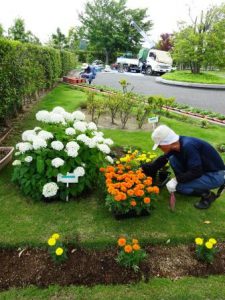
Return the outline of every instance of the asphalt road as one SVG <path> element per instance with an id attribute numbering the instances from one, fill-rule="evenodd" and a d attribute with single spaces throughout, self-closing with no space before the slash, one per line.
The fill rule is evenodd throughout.
<path id="1" fill-rule="evenodd" d="M 133 87 L 133 91 L 137 93 L 148 95 L 161 95 L 167 97 L 174 97 L 178 103 L 182 103 L 187 104 L 193 107 L 200 108 L 211 111 L 220 113 L 225 115 L 225 90 L 215 90 L 195 88 L 190 88 L 174 86 L 171 86 L 155 82 L 155 76 L 146 76 L 142 74 L 130 73 L 119 73 L 115 71 L 114 73 L 97 73 L 97 77 L 93 82 L 93 84 L 100 85 L 105 85 L 122 90 L 118 80 L 125 79 L 131 84 L 129 87 Z"/>

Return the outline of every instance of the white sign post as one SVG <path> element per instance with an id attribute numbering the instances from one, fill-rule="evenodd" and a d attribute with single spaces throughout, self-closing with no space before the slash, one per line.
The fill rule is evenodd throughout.
<path id="1" fill-rule="evenodd" d="M 155 129 L 156 126 L 155 126 L 157 122 L 158 124 L 159 118 L 160 117 L 156 116 L 154 117 L 149 117 L 148 119 L 148 123 L 152 124 L 153 129 Z"/>
<path id="2" fill-rule="evenodd" d="M 57 176 L 57 182 L 62 182 L 67 184 L 67 188 L 69 188 L 69 183 L 78 183 L 78 176 L 77 176 L 73 173 L 67 173 L 67 175 L 59 174 Z M 67 194 L 66 199 L 66 201 L 69 201 L 68 196 Z"/>

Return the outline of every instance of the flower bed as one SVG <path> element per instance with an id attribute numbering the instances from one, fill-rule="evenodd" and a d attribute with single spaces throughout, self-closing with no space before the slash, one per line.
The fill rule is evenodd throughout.
<path id="1" fill-rule="evenodd" d="M 22 141 L 16 145 L 17 152 L 15 153 L 16 159 L 13 163 L 14 167 L 13 180 L 21 189 L 23 193 L 37 200 L 44 198 L 48 198 L 57 197 L 57 199 L 66 200 L 68 196 L 77 197 L 85 190 L 94 188 L 99 177 L 99 166 L 113 161 L 109 155 L 110 151 L 110 147 L 113 143 L 113 140 L 104 138 L 104 134 L 98 131 L 94 122 L 89 123 L 85 122 L 85 115 L 79 111 L 69 113 L 60 107 L 56 107 L 51 112 L 45 111 L 39 111 L 36 115 L 36 119 L 45 124 L 49 131 L 43 130 L 39 127 L 25 131 L 22 135 Z M 78 182 L 67 185 L 62 182 L 57 182 L 58 175 L 67 175 L 72 174 L 76 177 Z"/>

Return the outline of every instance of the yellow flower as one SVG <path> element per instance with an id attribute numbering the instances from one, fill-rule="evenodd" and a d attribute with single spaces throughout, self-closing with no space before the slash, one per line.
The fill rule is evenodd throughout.
<path id="1" fill-rule="evenodd" d="M 214 246 L 217 242 L 214 238 L 210 238 L 209 240 L 210 244 L 211 242 Z"/>
<path id="2" fill-rule="evenodd" d="M 195 241 L 196 245 L 202 245 L 204 240 L 201 238 L 195 238 Z"/>
<path id="3" fill-rule="evenodd" d="M 52 238 L 56 240 L 59 239 L 60 235 L 58 233 L 54 233 L 52 236 Z"/>
<path id="4" fill-rule="evenodd" d="M 52 238 L 52 237 L 48 239 L 48 244 L 49 246 L 53 246 L 57 243 L 56 242 L 55 238 Z"/>
<path id="5" fill-rule="evenodd" d="M 120 161 L 116 161 L 116 164 L 120 164 Z"/>
<path id="6" fill-rule="evenodd" d="M 134 244 L 138 244 L 140 242 L 136 239 L 132 239 L 132 243 Z"/>
<path id="7" fill-rule="evenodd" d="M 55 252 L 57 256 L 61 256 L 62 255 L 64 251 L 63 248 L 59 247 L 58 247 Z"/>
<path id="8" fill-rule="evenodd" d="M 205 243 L 206 248 L 211 249 L 213 248 L 213 244 L 212 243 L 208 241 L 208 242 Z"/>

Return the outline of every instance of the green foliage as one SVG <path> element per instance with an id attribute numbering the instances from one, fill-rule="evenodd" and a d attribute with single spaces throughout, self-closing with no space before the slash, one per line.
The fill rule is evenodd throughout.
<path id="1" fill-rule="evenodd" d="M 135 101 L 133 94 L 131 92 L 127 92 L 129 93 L 123 94 L 122 98 L 121 106 L 120 104 L 119 111 L 120 117 L 122 129 L 124 129 L 129 118 L 132 112 L 136 99 Z"/>
<path id="2" fill-rule="evenodd" d="M 151 21 L 144 21 L 147 16 L 146 13 L 146 9 L 137 9 L 133 10 L 126 7 L 126 0 L 121 0 L 117 1 L 113 0 L 98 0 L 90 2 L 89 0 L 86 4 L 84 12 L 80 16 L 80 20 L 82 24 L 82 28 L 84 35 L 89 41 L 89 47 L 94 50 L 98 50 L 105 53 L 105 63 L 108 64 L 112 59 L 112 54 L 117 51 L 125 52 L 133 49 L 135 53 L 140 46 L 141 35 L 137 31 L 130 26 L 130 22 L 132 19 L 140 25 L 143 30 L 148 31 L 152 26 Z M 134 43 L 131 43 L 129 37 L 131 36 Z"/>
<path id="3" fill-rule="evenodd" d="M 101 114 L 102 114 L 106 111 L 106 107 L 105 100 L 101 98 L 97 97 L 96 98 L 96 93 L 91 91 L 88 91 L 87 94 L 87 108 L 89 112 L 91 115 L 91 120 L 97 124 Z"/>
<path id="4" fill-rule="evenodd" d="M 121 249 L 118 254 L 116 260 L 120 265 L 128 268 L 132 268 L 135 272 L 138 272 L 140 263 L 147 257 L 147 254 L 145 250 L 141 249 L 139 242 L 137 239 L 127 239 L 123 237 L 122 237 L 118 239 L 118 244 Z"/>
<path id="5" fill-rule="evenodd" d="M 138 128 L 141 129 L 144 123 L 147 119 L 149 115 L 153 108 L 151 104 L 150 104 L 146 101 L 146 97 L 142 96 L 141 96 L 137 99 L 136 104 L 136 109 L 137 107 L 136 114 L 136 119 L 138 124 Z"/>
<path id="6" fill-rule="evenodd" d="M 13 25 L 10 27 L 8 31 L 9 35 L 8 37 L 13 40 L 16 40 L 25 43 L 29 43 L 40 44 L 40 42 L 38 38 L 30 31 L 25 32 L 25 24 L 24 20 L 20 18 L 16 18 Z M 1 37 L 1 33 L 0 35 Z"/>
<path id="7" fill-rule="evenodd" d="M 193 74 L 189 71 L 176 71 L 172 73 L 163 74 L 162 78 L 170 80 L 188 82 L 198 83 L 211 84 L 225 84 L 225 78 L 216 74 L 213 74 L 209 72 L 204 72 L 197 74 Z"/>
<path id="8" fill-rule="evenodd" d="M 202 11 L 201 16 L 197 18 L 197 16 L 194 22 L 193 20 L 191 25 L 184 23 L 184 22 L 180 24 L 180 31 L 174 35 L 174 42 L 173 57 L 177 63 L 188 66 L 191 68 L 192 73 L 200 73 L 201 66 L 215 66 L 224 67 L 225 65 L 224 51 L 225 45 L 225 33 L 223 29 L 225 25 L 225 5 L 221 3 L 221 6 L 214 6 L 210 8 L 205 12 Z"/>
<path id="9" fill-rule="evenodd" d="M 74 54 L 63 51 L 60 57 L 60 51 L 50 48 L 38 46 L 31 44 L 27 44 L 16 41 L 12 41 L 5 39 L 0 39 L 0 88 L 1 92 L 0 113 L 0 121 L 7 121 L 10 117 L 15 115 L 22 107 L 26 99 L 31 97 L 36 93 L 43 89 L 52 87 L 58 80 L 61 75 L 66 73 L 69 69 L 74 68 L 76 62 Z"/>
<path id="10" fill-rule="evenodd" d="M 115 120 L 114 122 L 117 113 L 122 102 L 123 97 L 120 93 L 116 93 L 114 94 L 108 95 L 108 97 L 106 97 L 105 104 L 111 115 L 111 120 L 112 124 L 115 124 Z"/>
<path id="11" fill-rule="evenodd" d="M 54 262 L 58 264 L 64 262 L 67 258 L 67 250 L 66 248 L 60 240 L 60 236 L 58 233 L 54 233 L 48 240 L 48 249 L 49 253 L 51 256 Z"/>
<path id="12" fill-rule="evenodd" d="M 214 259 L 216 254 L 218 251 L 215 246 L 217 242 L 214 238 L 211 238 L 205 242 L 203 238 L 197 238 L 195 239 L 196 249 L 196 254 L 198 259 L 208 263 L 212 263 Z"/>

